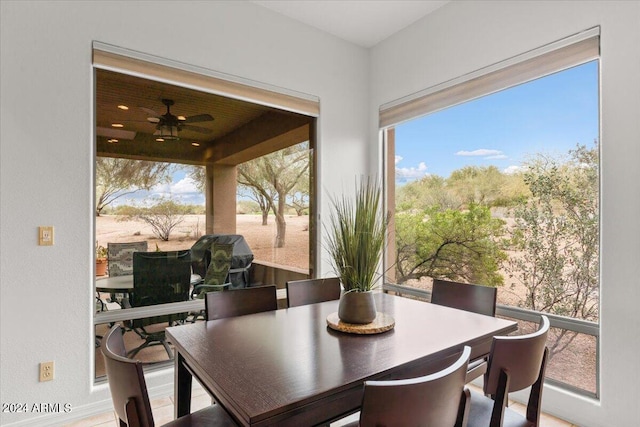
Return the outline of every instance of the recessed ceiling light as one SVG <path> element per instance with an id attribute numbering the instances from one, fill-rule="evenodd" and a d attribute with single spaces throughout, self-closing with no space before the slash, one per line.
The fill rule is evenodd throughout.
<path id="1" fill-rule="evenodd" d="M 119 105 L 116 107 L 122 110 L 128 110 L 129 108 L 128 106 L 124 105 Z"/>
<path id="2" fill-rule="evenodd" d="M 119 123 L 112 123 L 112 125 L 111 126 L 115 128 L 123 128 L 124 126 L 123 124 Z"/>
<path id="3" fill-rule="evenodd" d="M 195 147 L 199 147 L 200 145 L 200 143 L 196 142 L 192 142 L 191 145 Z"/>
<path id="4" fill-rule="evenodd" d="M 112 143 L 118 143 L 119 141 L 118 139 L 112 138 L 107 140 L 109 141 L 107 142 Z"/>
<path id="5" fill-rule="evenodd" d="M 156 138 L 156 141 L 159 142 L 163 142 L 166 141 L 162 138 Z"/>

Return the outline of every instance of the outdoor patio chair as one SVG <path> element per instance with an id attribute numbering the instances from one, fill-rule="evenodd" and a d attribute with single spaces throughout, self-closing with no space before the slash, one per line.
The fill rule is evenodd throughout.
<path id="1" fill-rule="evenodd" d="M 538 427 L 540 422 L 540 415 L 542 392 L 548 354 L 546 341 L 550 323 L 547 317 L 542 314 L 539 328 L 536 332 L 527 335 L 499 337 L 494 337 L 488 361 L 488 368 L 485 374 L 483 391 L 485 395 L 478 393 L 471 393 L 471 406 L 469 416 L 469 427 Z M 508 393 L 521 390 L 531 386 L 530 396 L 526 410 L 526 417 L 508 408 Z"/>
<path id="2" fill-rule="evenodd" d="M 107 255 L 109 276 L 113 277 L 133 274 L 133 252 L 146 252 L 148 247 L 147 241 L 136 241 L 138 242 L 116 243 L 107 243 Z"/>
<path id="3" fill-rule="evenodd" d="M 359 421 L 350 423 L 346 427 L 356 427 L 392 426 L 396 427 L 411 426 L 436 427 L 448 426 L 455 427 L 465 427 L 469 410 L 469 390 L 464 387 L 468 360 L 471 352 L 470 347 L 465 346 L 459 358 L 450 366 L 433 374 L 417 378 L 386 381 L 365 381 L 364 392 Z"/>
<path id="4" fill-rule="evenodd" d="M 450 307 L 476 313 L 495 317 L 497 293 L 497 289 L 493 287 L 434 279 L 433 284 L 431 298 L 431 303 Z M 467 382 L 470 382 L 484 374 L 487 368 L 486 362 L 488 354 L 490 350 L 490 343 L 485 347 L 474 350 L 474 354 L 469 364 L 467 378 Z"/>
<path id="5" fill-rule="evenodd" d="M 231 284 L 228 280 L 233 250 L 233 244 L 218 243 L 214 241 L 211 245 L 210 253 L 211 253 L 209 264 L 203 279 L 202 283 L 195 286 L 192 294 L 192 298 L 203 299 L 206 292 L 225 290 Z"/>
<path id="6" fill-rule="evenodd" d="M 137 307 L 155 305 L 189 300 L 191 271 L 190 256 L 189 249 L 180 251 L 154 252 L 133 252 L 133 289 L 130 300 L 131 307 Z M 174 355 L 166 342 L 164 328 L 156 332 L 151 332 L 146 329 L 149 325 L 157 325 L 165 322 L 170 326 L 187 318 L 187 313 L 179 313 L 132 320 L 130 326 L 145 342 L 130 352 L 130 356 L 136 355 L 140 350 L 153 345 L 163 345 L 171 360 Z"/>
<path id="7" fill-rule="evenodd" d="M 127 358 L 121 327 L 115 324 L 109 331 L 102 342 L 101 349 L 105 363 L 105 368 L 114 407 L 121 426 L 130 426 L 151 427 L 155 425 L 141 362 Z M 208 426 L 229 427 L 238 425 L 220 405 L 215 404 L 163 425 L 167 427 Z"/>
<path id="8" fill-rule="evenodd" d="M 340 281 L 338 277 L 329 278 L 309 279 L 286 282 L 287 298 L 288 307 L 291 307 L 340 299 L 341 291 Z"/>
<path id="9" fill-rule="evenodd" d="M 205 294 L 205 306 L 206 320 L 213 320 L 230 317 L 239 316 L 273 310 L 277 310 L 277 297 L 275 285 L 270 285 L 229 290 L 222 292 L 210 292 Z"/>

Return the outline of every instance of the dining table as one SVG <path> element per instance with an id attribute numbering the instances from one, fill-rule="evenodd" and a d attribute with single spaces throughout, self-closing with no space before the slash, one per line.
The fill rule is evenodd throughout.
<path id="1" fill-rule="evenodd" d="M 302 426 L 323 425 L 360 410 L 364 381 L 411 378 L 429 374 L 445 368 L 457 358 L 465 345 L 472 347 L 472 358 L 481 356 L 494 336 L 508 334 L 517 330 L 517 322 L 478 314 L 384 293 L 375 293 L 376 311 L 395 322 L 393 329 L 381 333 L 359 334 L 343 332 L 327 326 L 327 318 L 334 318 L 338 308 L 338 300 L 167 328 L 166 335 L 175 348 L 175 416 L 179 417 L 190 413 L 192 378 L 196 379 L 220 405 L 224 407 L 241 426 Z"/>

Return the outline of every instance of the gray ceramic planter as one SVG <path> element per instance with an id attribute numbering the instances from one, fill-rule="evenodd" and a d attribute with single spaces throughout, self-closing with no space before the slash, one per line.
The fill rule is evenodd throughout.
<path id="1" fill-rule="evenodd" d="M 354 291 L 349 292 L 344 292 L 341 296 L 339 304 L 338 317 L 342 322 L 354 324 L 364 324 L 371 323 L 376 317 L 376 309 L 373 291 L 360 292 Z"/>

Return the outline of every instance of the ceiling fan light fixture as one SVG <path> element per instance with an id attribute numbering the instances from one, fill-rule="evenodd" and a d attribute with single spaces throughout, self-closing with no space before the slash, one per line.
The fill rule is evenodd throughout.
<path id="1" fill-rule="evenodd" d="M 129 108 L 128 106 L 121 104 L 122 105 L 118 105 L 117 108 L 123 110 L 128 110 Z"/>
<path id="2" fill-rule="evenodd" d="M 111 138 L 107 140 L 110 143 L 118 143 L 119 141 L 120 140 L 113 138 Z"/>
<path id="3" fill-rule="evenodd" d="M 159 142 L 163 142 L 166 141 L 162 138 L 156 138 L 156 141 Z"/>
<path id="4" fill-rule="evenodd" d="M 124 126 L 123 124 L 119 123 L 112 123 L 112 125 L 111 126 L 115 128 L 123 128 Z"/>
<path id="5" fill-rule="evenodd" d="M 199 147 L 200 145 L 200 143 L 196 142 L 192 142 L 191 145 L 195 147 Z"/>
<path id="6" fill-rule="evenodd" d="M 161 124 L 157 126 L 157 131 L 155 135 L 166 140 L 179 140 L 178 133 L 178 126 L 173 125 L 164 123 L 166 124 Z"/>

